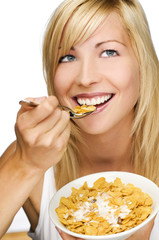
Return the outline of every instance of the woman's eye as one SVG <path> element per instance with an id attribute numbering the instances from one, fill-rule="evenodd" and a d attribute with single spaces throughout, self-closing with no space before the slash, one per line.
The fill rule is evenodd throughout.
<path id="1" fill-rule="evenodd" d="M 72 55 L 68 55 L 61 57 L 59 61 L 59 63 L 70 62 L 75 61 L 75 57 Z"/>
<path id="2" fill-rule="evenodd" d="M 109 49 L 104 51 L 103 51 L 101 56 L 104 57 L 111 57 L 118 56 L 119 55 L 117 51 Z"/>

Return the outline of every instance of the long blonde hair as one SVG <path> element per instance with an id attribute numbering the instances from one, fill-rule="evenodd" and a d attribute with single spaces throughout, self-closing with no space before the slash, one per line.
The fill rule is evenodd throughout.
<path id="1" fill-rule="evenodd" d="M 105 19 L 112 11 L 118 13 L 128 34 L 139 64 L 140 70 L 140 95 L 137 103 L 135 107 L 134 122 L 132 130 L 132 137 L 133 141 L 132 148 L 132 157 L 136 173 L 143 175 L 154 181 L 155 183 L 159 184 L 159 148 L 158 144 L 159 136 L 159 102 L 158 98 L 159 88 L 159 75 L 158 60 L 153 46 L 147 21 L 145 14 L 140 4 L 137 0 L 66 0 L 57 8 L 50 20 L 45 35 L 43 47 L 43 62 L 44 74 L 46 81 L 49 95 L 54 95 L 54 77 L 60 57 L 66 54 L 72 46 L 80 42 L 84 42 L 104 21 Z M 78 158 L 79 154 L 76 144 L 78 141 L 82 141 L 79 130 L 75 124 L 71 122 L 72 128 L 67 150 L 64 155 L 62 160 L 55 166 L 55 176 L 57 189 L 58 189 L 68 182 L 78 177 L 79 176 L 78 167 Z M 59 46 L 60 48 L 60 55 L 59 52 Z"/>

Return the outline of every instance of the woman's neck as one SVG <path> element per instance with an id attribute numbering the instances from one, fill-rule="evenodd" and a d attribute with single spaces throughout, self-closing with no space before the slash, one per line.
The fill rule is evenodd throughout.
<path id="1" fill-rule="evenodd" d="M 133 172 L 133 168 L 131 158 L 131 143 L 130 130 L 131 128 L 128 123 L 128 126 L 124 126 L 123 128 L 118 128 L 111 130 L 111 131 L 101 135 L 92 135 L 84 134 L 85 144 L 79 146 L 80 152 L 81 152 L 80 159 L 80 175 L 82 176 L 88 174 L 95 173 L 93 172 L 110 171 L 126 171 Z"/>

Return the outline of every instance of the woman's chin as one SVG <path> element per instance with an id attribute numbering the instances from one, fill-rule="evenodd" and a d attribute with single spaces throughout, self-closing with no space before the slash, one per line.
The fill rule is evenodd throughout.
<path id="1" fill-rule="evenodd" d="M 100 122 L 100 123 L 94 120 L 94 121 L 90 119 L 91 120 L 87 119 L 87 121 L 83 119 L 84 120 L 80 119 L 82 120 L 77 120 L 76 123 L 79 127 L 81 130 L 81 132 L 83 132 L 87 134 L 95 135 L 102 134 L 108 130 L 107 127 Z"/>

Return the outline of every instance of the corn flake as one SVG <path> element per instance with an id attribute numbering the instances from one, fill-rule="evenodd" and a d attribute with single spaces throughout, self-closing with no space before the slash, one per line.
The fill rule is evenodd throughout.
<path id="1" fill-rule="evenodd" d="M 92 112 L 95 111 L 96 107 L 92 105 L 88 106 L 87 105 L 84 105 L 80 106 L 76 106 L 73 110 L 74 112 L 80 114 L 88 112 Z"/>

